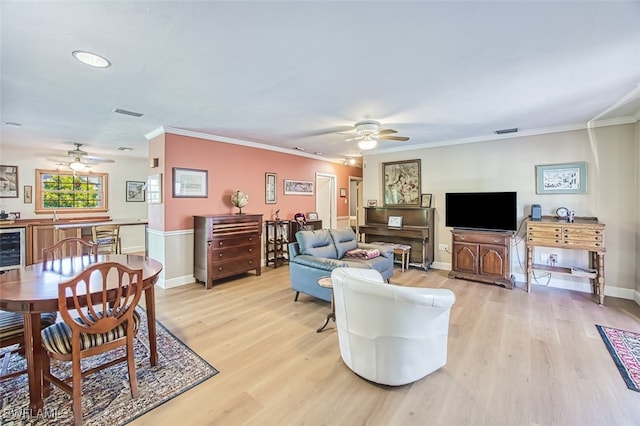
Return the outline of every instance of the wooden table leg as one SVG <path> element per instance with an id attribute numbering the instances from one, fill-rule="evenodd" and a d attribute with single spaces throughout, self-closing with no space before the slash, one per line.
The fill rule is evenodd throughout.
<path id="1" fill-rule="evenodd" d="M 526 273 L 527 275 L 526 280 L 527 292 L 530 293 L 531 289 L 531 283 L 532 263 L 532 253 L 533 249 L 531 247 L 527 247 L 526 252 L 527 250 L 527 262 Z"/>
<path id="2" fill-rule="evenodd" d="M 42 367 L 43 363 L 42 356 L 44 355 L 41 340 L 40 330 L 41 328 L 41 320 L 40 313 L 32 313 L 23 313 L 25 340 L 25 355 L 27 363 L 27 368 L 30 404 L 31 413 L 34 417 L 43 409 L 44 405 L 42 395 Z"/>
<path id="3" fill-rule="evenodd" d="M 148 328 L 148 332 L 150 355 L 150 366 L 156 366 L 158 362 L 157 347 L 156 328 L 155 305 L 155 292 L 154 288 L 155 284 L 152 284 L 151 286 L 145 289 L 145 300 Z"/>
<path id="4" fill-rule="evenodd" d="M 597 271 L 598 271 L 597 275 L 598 289 L 599 305 L 604 305 L 604 296 L 605 298 L 604 291 L 605 282 L 604 273 L 604 253 L 599 253 L 597 257 Z"/>
<path id="5" fill-rule="evenodd" d="M 319 333 L 325 329 L 331 319 L 335 322 L 335 308 L 333 294 L 332 292 L 331 303 L 331 312 L 326 316 L 324 324 L 318 329 L 317 328 L 317 333 Z"/>

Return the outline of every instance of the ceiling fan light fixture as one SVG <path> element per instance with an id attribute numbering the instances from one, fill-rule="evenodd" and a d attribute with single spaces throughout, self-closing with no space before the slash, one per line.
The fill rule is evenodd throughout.
<path id="1" fill-rule="evenodd" d="M 77 159 L 74 160 L 74 161 L 69 164 L 69 168 L 75 172 L 81 171 L 85 171 L 86 169 L 86 165 Z"/>
<path id="2" fill-rule="evenodd" d="M 345 166 L 351 166 L 355 165 L 356 161 L 356 159 L 352 157 L 348 157 L 347 159 L 346 157 L 343 163 Z"/>
<path id="3" fill-rule="evenodd" d="M 111 66 L 111 62 L 106 58 L 91 52 L 81 50 L 77 50 L 72 52 L 74 58 L 83 63 L 90 66 L 98 68 L 107 68 Z"/>
<path id="4" fill-rule="evenodd" d="M 368 136 L 365 137 L 365 138 L 358 142 L 358 145 L 361 150 L 369 150 L 375 148 L 377 145 L 377 141 L 374 139 Z"/>

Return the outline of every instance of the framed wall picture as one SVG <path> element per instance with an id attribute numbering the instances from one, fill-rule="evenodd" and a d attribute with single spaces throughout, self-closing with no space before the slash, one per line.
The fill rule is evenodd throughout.
<path id="1" fill-rule="evenodd" d="M 25 204 L 31 204 L 32 202 L 32 186 L 30 185 L 25 185 L 23 189 L 23 200 Z"/>
<path id="2" fill-rule="evenodd" d="M 340 197 L 346 197 L 347 193 L 346 192 L 346 188 L 340 188 Z"/>
<path id="3" fill-rule="evenodd" d="M 421 159 L 400 161 L 382 163 L 382 173 L 383 201 L 385 206 L 420 206 L 421 184 Z"/>
<path id="4" fill-rule="evenodd" d="M 367 202 L 367 206 L 370 207 L 376 207 L 377 205 L 377 200 L 368 200 Z"/>
<path id="5" fill-rule="evenodd" d="M 145 191 L 146 183 L 138 181 L 126 181 L 126 202 L 145 202 Z"/>
<path id="6" fill-rule="evenodd" d="M 313 182 L 309 181 L 293 180 L 284 180 L 284 195 L 314 195 L 314 186 Z"/>
<path id="7" fill-rule="evenodd" d="M 208 195 L 208 171 L 206 170 L 179 168 L 172 168 L 173 178 L 173 198 L 206 198 Z"/>
<path id="8" fill-rule="evenodd" d="M 162 173 L 152 175 L 148 176 L 146 192 L 147 198 L 149 204 L 158 204 L 162 203 Z"/>
<path id="9" fill-rule="evenodd" d="M 0 165 L 0 198 L 18 198 L 18 166 Z"/>
<path id="10" fill-rule="evenodd" d="M 265 204 L 276 204 L 277 200 L 277 173 L 267 172 L 265 174 Z"/>
<path id="11" fill-rule="evenodd" d="M 586 193 L 587 188 L 586 166 L 586 162 L 545 165 L 540 165 L 536 166 L 536 193 L 541 194 L 571 194 Z"/>
<path id="12" fill-rule="evenodd" d="M 421 207 L 425 208 L 429 208 L 431 207 L 432 199 L 432 194 L 422 194 L 421 197 Z"/>
<path id="13" fill-rule="evenodd" d="M 316 212 L 309 212 L 307 216 L 307 220 L 318 220 L 318 213 Z"/>

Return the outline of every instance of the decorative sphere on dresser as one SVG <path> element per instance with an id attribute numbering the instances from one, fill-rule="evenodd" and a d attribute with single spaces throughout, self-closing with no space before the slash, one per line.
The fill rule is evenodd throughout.
<path id="1" fill-rule="evenodd" d="M 239 190 L 237 191 L 231 195 L 231 201 L 232 205 L 239 208 L 239 212 L 236 214 L 243 214 L 242 212 L 242 208 L 246 206 L 248 203 L 248 198 L 247 194 Z"/>

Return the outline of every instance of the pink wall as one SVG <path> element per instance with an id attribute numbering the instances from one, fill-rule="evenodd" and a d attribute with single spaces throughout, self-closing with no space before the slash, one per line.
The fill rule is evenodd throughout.
<path id="1" fill-rule="evenodd" d="M 230 195 L 238 189 L 248 194 L 249 202 L 242 212 L 263 214 L 265 219 L 272 219 L 276 210 L 280 209 L 280 219 L 292 219 L 296 212 L 316 211 L 315 196 L 284 195 L 283 179 L 303 180 L 315 182 L 315 172 L 321 172 L 335 175 L 337 180 L 337 188 L 349 188 L 349 176 L 362 177 L 362 169 L 299 156 L 203 139 L 167 133 L 150 141 L 150 158 L 159 157 L 163 178 L 164 191 L 162 204 L 164 217 L 160 219 L 158 213 L 150 211 L 156 206 L 150 204 L 149 225 L 152 229 L 171 231 L 193 228 L 193 215 L 238 213 L 238 209 L 232 206 L 230 200 Z M 208 170 L 208 198 L 172 198 L 172 171 L 173 167 Z M 277 173 L 277 204 L 265 204 L 265 176 L 266 172 Z M 337 193 L 337 216 L 349 216 L 348 205 Z M 149 169 L 149 174 L 157 173 L 158 168 Z"/>

